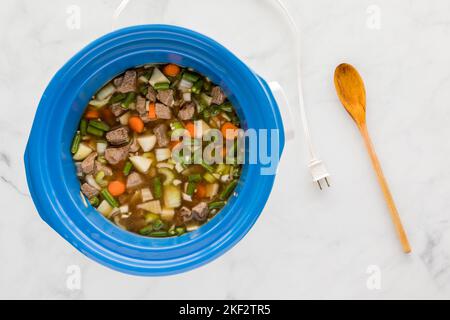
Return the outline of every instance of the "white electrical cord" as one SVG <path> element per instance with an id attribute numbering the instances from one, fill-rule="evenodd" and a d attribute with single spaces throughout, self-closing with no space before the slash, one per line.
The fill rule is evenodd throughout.
<path id="1" fill-rule="evenodd" d="M 301 121 L 303 125 L 305 139 L 308 146 L 310 159 L 309 166 L 313 180 L 313 181 L 318 183 L 321 190 L 323 181 L 329 187 L 328 177 L 330 176 L 324 164 L 316 155 L 312 142 L 305 110 L 303 93 L 301 65 L 301 53 L 300 30 L 292 16 L 287 8 L 281 0 L 275 0 L 281 8 L 284 14 L 287 17 L 294 39 L 296 62 L 298 94 L 298 100 L 299 104 Z"/>

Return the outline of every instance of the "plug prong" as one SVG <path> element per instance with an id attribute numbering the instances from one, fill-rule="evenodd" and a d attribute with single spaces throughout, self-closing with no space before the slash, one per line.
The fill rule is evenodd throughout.
<path id="1" fill-rule="evenodd" d="M 317 180 L 318 185 L 321 191 L 322 190 L 323 190 L 321 185 L 319 180 L 318 182 Z"/>
<path id="2" fill-rule="evenodd" d="M 326 176 L 325 180 L 328 187 L 330 187 L 330 184 L 327 177 Z"/>

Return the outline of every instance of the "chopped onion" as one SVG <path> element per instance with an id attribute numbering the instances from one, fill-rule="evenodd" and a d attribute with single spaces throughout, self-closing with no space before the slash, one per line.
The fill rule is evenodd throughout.
<path id="1" fill-rule="evenodd" d="M 171 153 L 170 149 L 166 148 L 161 148 L 163 149 L 156 149 L 155 152 L 156 160 L 159 162 L 164 161 L 170 158 L 171 157 Z"/>
<path id="2" fill-rule="evenodd" d="M 77 153 L 73 156 L 73 159 L 76 161 L 81 161 L 88 157 L 93 151 L 86 143 L 80 143 Z"/>
<path id="3" fill-rule="evenodd" d="M 184 193 L 182 193 L 182 197 L 184 201 L 192 202 L 192 197 Z"/>
<path id="4" fill-rule="evenodd" d="M 180 173 L 185 170 L 184 169 L 184 168 L 182 164 L 180 163 L 182 162 L 177 162 L 175 166 L 176 171 L 179 173 Z"/>
<path id="5" fill-rule="evenodd" d="M 163 221 L 170 222 L 172 221 L 175 214 L 175 210 L 171 208 L 163 208 L 161 214 L 161 218 Z"/>
<path id="6" fill-rule="evenodd" d="M 154 68 L 152 75 L 149 81 L 150 85 L 153 87 L 158 83 L 170 83 L 169 79 L 157 68 Z"/>
<path id="7" fill-rule="evenodd" d="M 215 184 L 207 184 L 206 187 L 206 196 L 210 198 L 212 198 L 218 194 L 219 188 L 219 184 L 217 183 L 213 183 Z"/>
<path id="8" fill-rule="evenodd" d="M 110 98 L 107 98 L 103 100 L 96 100 L 98 99 L 92 100 L 89 102 L 89 106 L 90 105 L 97 108 L 101 108 L 105 106 L 109 103 Z"/>
<path id="9" fill-rule="evenodd" d="M 173 168 L 174 170 L 174 165 L 166 162 L 163 162 L 159 163 L 155 166 L 158 168 L 167 168 L 172 170 Z"/>
<path id="10" fill-rule="evenodd" d="M 128 125 L 128 122 L 131 115 L 130 112 L 128 112 L 126 113 L 121 116 L 120 115 L 119 122 L 122 123 L 120 124 L 125 126 Z"/>
<path id="11" fill-rule="evenodd" d="M 104 154 L 107 147 L 108 146 L 106 142 L 97 142 L 97 152 L 99 155 L 103 155 Z"/>
<path id="12" fill-rule="evenodd" d="M 115 86 L 111 83 L 110 83 L 104 87 L 98 92 L 95 99 L 101 101 L 107 99 L 113 95 L 114 94 L 116 90 Z"/>
<path id="13" fill-rule="evenodd" d="M 190 224 L 186 226 L 186 231 L 191 232 L 196 230 L 200 227 L 199 226 L 198 224 Z"/>
<path id="14" fill-rule="evenodd" d="M 125 214 L 129 212 L 129 207 L 128 205 L 124 205 L 119 208 L 119 209 L 122 214 Z"/>
<path id="15" fill-rule="evenodd" d="M 139 136 L 137 139 L 137 141 L 143 150 L 145 152 L 149 152 L 155 147 L 157 140 L 156 136 L 152 134 L 144 134 L 146 135 Z"/>
<path id="16" fill-rule="evenodd" d="M 109 217 L 113 210 L 113 207 L 105 200 L 103 200 L 97 208 L 97 209 L 103 216 L 108 217 Z"/>
<path id="17" fill-rule="evenodd" d="M 140 204 L 136 207 L 139 209 L 142 209 L 149 212 L 157 214 L 160 214 L 162 210 L 161 207 L 160 201 L 158 200 L 153 200 L 155 201 L 151 201 L 144 203 Z"/>
<path id="18" fill-rule="evenodd" d="M 80 195 L 83 203 L 86 208 L 88 207 L 88 203 L 87 203 L 85 195 L 80 191 Z"/>
<path id="19" fill-rule="evenodd" d="M 150 189 L 148 188 L 143 188 L 142 190 L 141 188 L 141 192 L 142 200 L 143 202 L 147 202 L 151 200 L 153 200 L 153 196 Z"/>
<path id="20" fill-rule="evenodd" d="M 152 160 L 148 158 L 141 156 L 133 156 L 129 158 L 132 163 L 137 170 L 141 173 L 147 173 L 150 168 L 151 164 L 152 164 Z"/>
<path id="21" fill-rule="evenodd" d="M 220 177 L 220 180 L 225 183 L 231 181 L 232 179 L 230 175 L 224 175 Z"/>
<path id="22" fill-rule="evenodd" d="M 193 83 L 184 79 L 182 79 L 179 84 L 178 88 L 181 90 L 191 89 L 193 85 Z"/>
<path id="23" fill-rule="evenodd" d="M 170 208 L 176 208 L 181 206 L 181 192 L 179 188 L 172 185 L 167 185 L 169 186 L 164 186 L 164 203 L 165 207 Z"/>
<path id="24" fill-rule="evenodd" d="M 187 92 L 183 94 L 183 100 L 187 102 L 190 102 L 191 100 L 191 93 L 189 92 Z"/>

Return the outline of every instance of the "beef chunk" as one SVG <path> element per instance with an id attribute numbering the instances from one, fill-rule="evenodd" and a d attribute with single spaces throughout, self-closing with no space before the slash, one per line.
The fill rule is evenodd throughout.
<path id="1" fill-rule="evenodd" d="M 126 110 L 121 107 L 121 103 L 114 103 L 116 104 L 112 104 L 110 107 L 111 112 L 113 113 L 115 117 L 119 117 L 120 116 L 126 112 Z"/>
<path id="2" fill-rule="evenodd" d="M 81 190 L 84 195 L 89 199 L 93 197 L 98 195 L 99 193 L 99 191 L 87 183 L 85 183 L 81 186 Z"/>
<path id="3" fill-rule="evenodd" d="M 130 174 L 127 179 L 126 188 L 129 190 L 136 189 L 142 186 L 145 182 L 141 175 L 138 173 L 134 172 Z"/>
<path id="4" fill-rule="evenodd" d="M 158 91 L 157 98 L 159 101 L 167 106 L 172 107 L 174 103 L 174 91 L 171 89 L 167 90 Z"/>
<path id="5" fill-rule="evenodd" d="M 179 212 L 179 216 L 181 219 L 183 223 L 185 223 L 191 221 L 193 218 L 192 211 L 190 209 L 186 207 L 182 207 Z"/>
<path id="6" fill-rule="evenodd" d="M 126 145 L 126 146 L 118 148 L 107 148 L 105 152 L 105 158 L 111 165 L 115 165 L 126 159 L 127 159 L 129 151 L 129 145 Z"/>
<path id="7" fill-rule="evenodd" d="M 103 164 L 98 161 L 95 161 L 94 174 L 96 174 L 101 171 L 103 171 L 106 176 L 112 176 L 113 174 L 113 172 L 111 168 Z"/>
<path id="8" fill-rule="evenodd" d="M 170 140 L 167 134 L 168 128 L 169 127 L 165 124 L 160 124 L 153 129 L 153 131 L 157 139 L 158 146 L 161 147 L 166 147 L 170 142 Z"/>
<path id="9" fill-rule="evenodd" d="M 129 142 L 129 129 L 126 127 L 120 127 L 116 129 L 110 130 L 106 135 L 106 137 L 107 141 L 113 145 L 121 145 Z"/>
<path id="10" fill-rule="evenodd" d="M 134 70 L 130 70 L 125 72 L 125 74 L 122 82 L 118 88 L 118 92 L 125 93 L 131 92 L 135 92 L 137 87 L 136 88 L 137 78 L 137 72 Z"/>
<path id="11" fill-rule="evenodd" d="M 204 221 L 207 219 L 209 212 L 208 206 L 206 202 L 202 202 L 192 208 L 192 213 L 195 220 L 200 221 Z"/>
<path id="12" fill-rule="evenodd" d="M 157 97 L 157 93 L 153 87 L 151 86 L 148 87 L 148 92 L 146 96 L 146 97 L 149 101 L 154 103 L 155 102 L 156 102 Z"/>
<path id="13" fill-rule="evenodd" d="M 226 96 L 220 87 L 217 86 L 213 88 L 211 93 L 212 97 L 212 104 L 220 105 L 224 103 L 226 99 Z"/>
<path id="14" fill-rule="evenodd" d="M 141 116 L 146 114 L 149 112 L 146 109 L 146 99 L 140 96 L 137 97 L 136 106 L 136 110 Z"/>
<path id="15" fill-rule="evenodd" d="M 158 119 L 171 119 L 172 117 L 172 112 L 170 108 L 163 104 L 157 103 L 156 104 L 155 109 L 156 115 Z"/>
<path id="16" fill-rule="evenodd" d="M 183 105 L 178 114 L 178 118 L 181 120 L 185 121 L 187 120 L 191 120 L 194 115 L 195 111 L 195 103 L 191 102 Z"/>
<path id="17" fill-rule="evenodd" d="M 94 165 L 97 154 L 96 152 L 92 152 L 81 164 L 81 168 L 83 173 L 86 174 L 91 174 L 94 170 Z"/>

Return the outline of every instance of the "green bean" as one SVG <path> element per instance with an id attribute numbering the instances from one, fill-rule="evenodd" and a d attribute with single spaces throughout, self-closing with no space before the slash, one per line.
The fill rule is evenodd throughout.
<path id="1" fill-rule="evenodd" d="M 129 175 L 133 167 L 133 165 L 129 160 L 125 165 L 124 169 L 123 170 L 124 175 L 127 176 Z"/>
<path id="2" fill-rule="evenodd" d="M 219 114 L 221 110 L 219 106 L 211 106 L 210 111 L 211 112 L 211 116 L 215 116 L 219 115 Z"/>
<path id="3" fill-rule="evenodd" d="M 158 219 L 153 222 L 153 230 L 158 231 L 159 231 L 164 228 L 165 224 L 161 221 L 163 220 Z"/>
<path id="4" fill-rule="evenodd" d="M 186 231 L 186 229 L 182 227 L 177 227 L 175 230 L 175 231 L 179 236 L 185 233 Z"/>
<path id="5" fill-rule="evenodd" d="M 105 132 L 110 130 L 110 126 L 104 122 L 99 120 L 91 120 L 93 121 L 89 121 L 89 125 L 100 130 L 105 131 Z"/>
<path id="6" fill-rule="evenodd" d="M 104 133 L 105 132 L 101 130 L 94 127 L 90 125 L 88 125 L 87 129 L 87 133 L 88 133 L 95 136 L 100 137 L 102 137 Z"/>
<path id="7" fill-rule="evenodd" d="M 208 172 L 204 174 L 203 177 L 208 183 L 212 183 L 216 182 L 216 178 L 210 173 Z"/>
<path id="8" fill-rule="evenodd" d="M 161 83 L 157 83 L 153 86 L 155 90 L 166 90 L 170 88 L 170 83 L 164 82 L 159 82 Z"/>
<path id="9" fill-rule="evenodd" d="M 148 235 L 151 237 L 166 237 L 168 236 L 168 232 L 164 231 L 154 231 L 156 232 L 152 232 Z"/>
<path id="10" fill-rule="evenodd" d="M 146 96 L 148 93 L 148 87 L 146 86 L 142 86 L 139 88 L 139 92 L 143 95 Z"/>
<path id="11" fill-rule="evenodd" d="M 81 140 L 81 134 L 78 130 L 73 140 L 71 150 L 72 154 L 76 154 L 78 151 Z"/>
<path id="12" fill-rule="evenodd" d="M 200 76 L 196 74 L 189 72 L 185 72 L 183 75 L 183 79 L 190 82 L 194 83 L 199 80 Z"/>
<path id="13" fill-rule="evenodd" d="M 115 208 L 119 207 L 119 205 L 116 199 L 111 195 L 107 189 L 103 189 L 101 192 L 101 193 L 104 198 L 111 206 Z"/>
<path id="14" fill-rule="evenodd" d="M 214 168 L 210 165 L 207 164 L 203 162 L 202 164 L 201 162 L 201 166 L 206 170 L 211 173 L 214 173 Z"/>
<path id="15" fill-rule="evenodd" d="M 110 104 L 114 104 L 120 102 L 121 102 L 126 98 L 126 94 L 122 93 L 116 93 L 118 94 L 114 94 L 111 98 L 109 102 Z"/>
<path id="16" fill-rule="evenodd" d="M 191 90 L 192 93 L 196 94 L 200 94 L 202 90 L 204 82 L 201 78 L 200 80 L 196 81 L 192 87 Z"/>
<path id="17" fill-rule="evenodd" d="M 197 186 L 197 183 L 193 182 L 189 182 L 186 189 L 186 194 L 190 196 L 192 196 L 194 193 Z"/>
<path id="18" fill-rule="evenodd" d="M 193 182 L 197 183 L 201 181 L 202 180 L 202 176 L 199 174 L 193 174 L 189 176 L 188 179 L 189 182 Z"/>
<path id="19" fill-rule="evenodd" d="M 80 123 L 80 132 L 82 136 L 85 136 L 87 132 L 87 121 L 84 119 L 82 119 Z"/>
<path id="20" fill-rule="evenodd" d="M 153 187 L 154 195 L 155 199 L 160 199 L 162 195 L 162 185 L 161 181 L 159 177 L 155 177 L 153 180 Z"/>
<path id="21" fill-rule="evenodd" d="M 208 205 L 208 208 L 211 210 L 215 209 L 219 209 L 225 206 L 226 202 L 224 201 L 215 201 L 217 202 L 213 202 Z"/>
<path id="22" fill-rule="evenodd" d="M 134 92 L 129 92 L 126 97 L 124 101 L 123 101 L 121 105 L 123 109 L 128 109 L 131 103 L 135 102 L 136 97 L 136 93 Z"/>
<path id="23" fill-rule="evenodd" d="M 226 104 L 222 104 L 220 107 L 221 110 L 225 112 L 230 113 L 233 111 L 233 108 L 231 104 L 229 103 L 224 103 Z"/>
<path id="24" fill-rule="evenodd" d="M 237 185 L 238 181 L 236 180 L 234 180 L 228 184 L 222 192 L 219 197 L 220 200 L 226 200 L 230 195 Z"/>
<path id="25" fill-rule="evenodd" d="M 211 115 L 211 113 L 209 109 L 204 109 L 202 113 L 204 119 L 206 120 L 210 119 Z"/>
<path id="26" fill-rule="evenodd" d="M 211 82 L 209 81 L 205 81 L 204 84 L 204 90 L 209 91 L 211 90 L 212 86 Z"/>
<path id="27" fill-rule="evenodd" d="M 98 198 L 98 197 L 95 196 L 90 199 L 89 200 L 90 204 L 94 207 L 98 207 L 98 206 L 100 202 Z"/>

